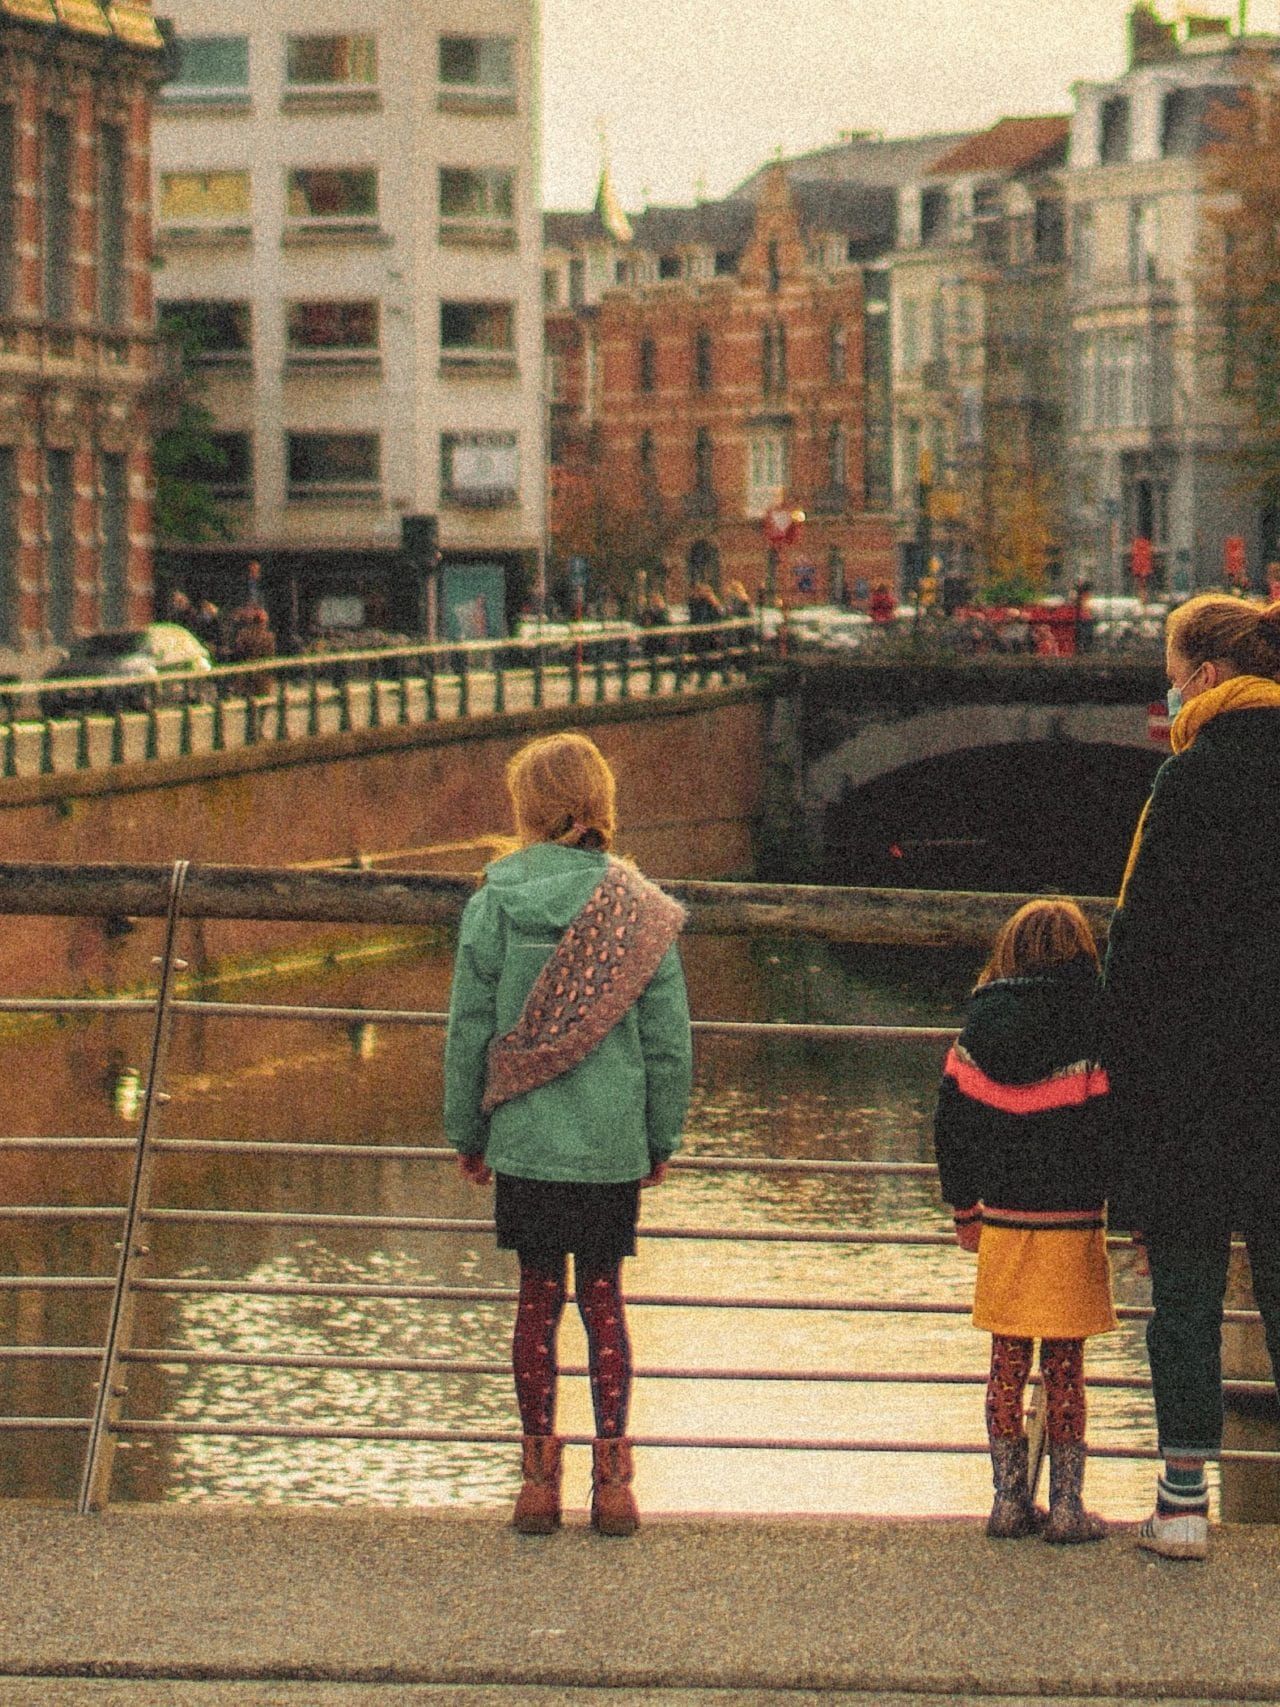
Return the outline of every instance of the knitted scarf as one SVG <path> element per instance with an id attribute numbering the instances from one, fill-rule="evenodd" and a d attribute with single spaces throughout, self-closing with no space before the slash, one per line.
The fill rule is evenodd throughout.
<path id="1" fill-rule="evenodd" d="M 1232 676 L 1188 701 L 1179 712 L 1170 729 L 1171 745 L 1175 756 L 1190 748 L 1201 729 L 1215 716 L 1232 711 L 1262 709 L 1280 709 L 1280 683 L 1270 678 L 1250 675 Z M 1140 815 L 1122 879 L 1118 906 L 1123 906 L 1131 875 L 1136 864 L 1150 805 L 1149 799 Z"/>
<path id="2" fill-rule="evenodd" d="M 576 917 L 571 921 L 531 989 L 515 1027 L 490 1043 L 482 1111 L 487 1114 L 503 1103 L 546 1084 L 580 1064 L 642 995 L 685 922 L 685 910 L 628 864 L 610 860 L 605 875 Z"/>

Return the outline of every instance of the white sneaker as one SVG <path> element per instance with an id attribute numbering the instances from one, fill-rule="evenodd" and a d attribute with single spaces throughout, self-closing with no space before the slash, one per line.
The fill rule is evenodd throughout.
<path id="1" fill-rule="evenodd" d="M 1165 1558 L 1177 1560 L 1205 1560 L 1208 1554 L 1208 1516 L 1201 1513 L 1186 1513 L 1174 1515 L 1162 1515 L 1157 1508 L 1138 1530 L 1138 1546 Z"/>

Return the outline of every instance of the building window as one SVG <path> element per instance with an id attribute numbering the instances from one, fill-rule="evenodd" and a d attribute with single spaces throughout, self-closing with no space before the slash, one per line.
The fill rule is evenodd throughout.
<path id="1" fill-rule="evenodd" d="M 545 267 L 543 271 L 543 280 L 542 299 L 545 307 L 554 307 L 559 305 L 560 295 L 560 276 L 558 270 L 552 267 Z"/>
<path id="2" fill-rule="evenodd" d="M 1064 206 L 1058 197 L 1040 197 L 1035 200 L 1033 237 L 1035 261 L 1041 265 L 1057 265 L 1063 261 L 1065 254 Z"/>
<path id="3" fill-rule="evenodd" d="M 373 34 L 338 34 L 334 35 L 292 35 L 287 38 L 286 55 L 286 79 L 290 88 L 334 89 L 348 87 L 367 88 L 376 85 L 378 77 L 376 39 Z"/>
<path id="4" fill-rule="evenodd" d="M 581 257 L 570 259 L 568 273 L 568 292 L 570 306 L 576 308 L 583 306 L 585 298 L 585 266 Z"/>
<path id="5" fill-rule="evenodd" d="M 660 280 L 677 280 L 682 276 L 683 268 L 681 255 L 677 253 L 664 253 L 658 257 L 658 276 Z"/>
<path id="6" fill-rule="evenodd" d="M 380 475 L 380 443 L 378 435 L 371 433 L 329 433 L 295 432 L 286 434 L 287 492 L 289 499 L 319 499 L 326 500 L 375 498 L 379 495 Z"/>
<path id="7" fill-rule="evenodd" d="M 656 455 L 654 438 L 651 430 L 646 429 L 641 432 L 638 447 L 639 472 L 642 484 L 647 488 L 653 486 L 656 481 Z"/>
<path id="8" fill-rule="evenodd" d="M 714 491 L 713 464 L 713 446 L 711 434 L 708 428 L 700 427 L 696 434 L 694 450 L 694 490 L 701 497 L 710 497 Z"/>
<path id="9" fill-rule="evenodd" d="M 1156 280 L 1159 269 L 1159 204 L 1153 200 L 1135 199 L 1128 204 L 1128 275 L 1130 283 L 1136 284 Z"/>
<path id="10" fill-rule="evenodd" d="M 507 240 L 514 237 L 515 201 L 515 174 L 511 169 L 498 167 L 476 168 L 441 167 L 439 171 L 439 203 L 443 234 L 466 238 Z"/>
<path id="11" fill-rule="evenodd" d="M 125 456 L 117 454 L 105 454 L 101 460 L 100 533 L 99 621 L 104 628 L 121 628 L 127 623 L 127 570 L 128 550 L 127 527 L 127 474 Z"/>
<path id="12" fill-rule="evenodd" d="M 696 333 L 694 343 L 694 383 L 697 390 L 704 393 L 711 390 L 713 385 L 713 347 L 711 333 L 704 328 Z"/>
<path id="13" fill-rule="evenodd" d="M 614 283 L 618 286 L 626 286 L 629 278 L 629 264 L 624 260 L 619 259 L 614 262 Z"/>
<path id="14" fill-rule="evenodd" d="M 785 391 L 787 383 L 787 355 L 785 326 L 779 321 L 763 326 L 761 334 L 761 379 L 762 393 L 766 396 L 776 396 Z"/>
<path id="15" fill-rule="evenodd" d="M 230 170 L 163 172 L 160 177 L 159 216 L 163 226 L 197 229 L 248 229 L 251 201 L 251 180 L 249 171 Z"/>
<path id="16" fill-rule="evenodd" d="M 714 263 L 714 276 L 725 276 L 732 275 L 736 272 L 737 264 L 737 254 L 733 251 L 720 249 L 715 252 Z"/>
<path id="17" fill-rule="evenodd" d="M 379 345 L 380 312 L 377 300 L 318 300 L 289 302 L 286 307 L 286 346 L 291 357 L 322 359 L 377 352 Z"/>
<path id="18" fill-rule="evenodd" d="M 74 497 L 74 459 L 71 450 L 50 450 L 46 456 L 46 533 L 48 543 L 46 585 L 46 623 L 52 640 L 58 644 L 67 644 L 74 634 L 74 569 L 75 545 L 73 519 Z"/>
<path id="19" fill-rule="evenodd" d="M 1098 147 L 1099 160 L 1102 165 L 1128 161 L 1130 150 L 1130 102 L 1126 96 L 1114 96 L 1102 100 L 1099 110 Z"/>
<path id="20" fill-rule="evenodd" d="M 45 115 L 43 135 L 44 149 L 43 175 L 44 303 L 46 316 L 56 322 L 70 319 L 72 303 L 71 136 L 69 119 L 62 113 L 50 112 Z"/>
<path id="21" fill-rule="evenodd" d="M 972 449 L 980 447 L 983 435 L 983 402 L 982 387 L 971 384 L 961 387 L 960 394 L 959 429 L 959 442 L 963 448 Z"/>
<path id="22" fill-rule="evenodd" d="M 439 43 L 439 82 L 443 87 L 508 94 L 515 90 L 515 41 L 508 37 L 441 36 Z"/>
<path id="23" fill-rule="evenodd" d="M 489 433 L 445 433 L 441 439 L 441 482 L 443 500 L 462 507 L 483 508 L 511 507 L 518 502 L 519 474 L 517 438 L 514 433 L 493 432 Z"/>
<path id="24" fill-rule="evenodd" d="M 17 456 L 12 446 L 0 446 L 0 643 L 13 645 L 17 636 L 18 558 L 20 542 L 18 509 Z"/>
<path id="25" fill-rule="evenodd" d="M 758 517 L 785 495 L 790 482 L 789 443 L 784 433 L 765 433 L 752 438 L 749 447 L 747 514 Z"/>
<path id="26" fill-rule="evenodd" d="M 157 314 L 162 326 L 176 330 L 196 361 L 212 363 L 242 362 L 252 350 L 252 312 L 250 302 L 222 299 L 158 301 Z"/>
<path id="27" fill-rule="evenodd" d="M 646 336 L 640 340 L 638 353 L 639 367 L 639 389 L 644 392 L 653 392 L 656 387 L 656 346 L 652 337 Z"/>
<path id="28" fill-rule="evenodd" d="M 843 422 L 832 422 L 828 430 L 826 445 L 827 477 L 828 488 L 834 492 L 844 492 L 848 485 L 848 434 Z"/>
<path id="29" fill-rule="evenodd" d="M 515 309 L 511 302 L 443 301 L 440 310 L 440 335 L 442 356 L 480 362 L 498 360 L 514 366 L 515 332 Z"/>
<path id="30" fill-rule="evenodd" d="M 16 129 L 14 107 L 7 102 L 0 102 L 0 312 L 8 311 L 12 302 L 15 278 L 15 231 Z"/>
<path id="31" fill-rule="evenodd" d="M 378 173 L 376 168 L 294 168 L 287 173 L 286 216 L 291 223 L 300 226 L 366 227 L 376 223 L 378 214 Z"/>
<path id="32" fill-rule="evenodd" d="M 176 74 L 163 90 L 164 97 L 183 100 L 243 100 L 247 98 L 249 82 L 249 41 L 247 35 L 229 35 L 187 36 L 177 35 L 174 44 L 177 62 Z"/>
<path id="33" fill-rule="evenodd" d="M 98 292 L 100 317 L 107 326 L 117 326 L 126 318 L 125 267 L 125 139 L 122 126 L 106 123 L 100 131 L 98 182 Z"/>
<path id="34" fill-rule="evenodd" d="M 843 384 L 847 378 L 847 330 L 842 322 L 836 322 L 830 328 L 828 342 L 828 379 L 831 384 Z"/>
<path id="35" fill-rule="evenodd" d="M 1094 211 L 1091 205 L 1081 205 L 1074 209 L 1072 221 L 1072 275 L 1078 282 L 1086 281 L 1092 277 L 1095 263 L 1095 234 Z"/>
<path id="36" fill-rule="evenodd" d="M 938 187 L 923 190 L 920 199 L 920 241 L 923 246 L 938 246 L 946 243 L 950 235 L 950 209 L 947 189 Z"/>
<path id="37" fill-rule="evenodd" d="M 227 501 L 247 501 L 251 499 L 253 485 L 252 440 L 248 431 L 213 432 L 211 440 L 217 462 L 217 470 L 208 481 L 209 487 L 214 496 Z"/>
<path id="38" fill-rule="evenodd" d="M 769 292 L 774 293 L 779 291 L 781 283 L 780 249 L 777 240 L 769 240 L 767 247 L 767 281 Z"/>

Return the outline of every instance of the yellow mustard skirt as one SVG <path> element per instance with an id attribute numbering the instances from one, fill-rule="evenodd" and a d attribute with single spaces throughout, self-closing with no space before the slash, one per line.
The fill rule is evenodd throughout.
<path id="1" fill-rule="evenodd" d="M 1104 1229 L 1022 1229 L 986 1224 L 981 1229 L 973 1317 L 974 1325 L 994 1334 L 1024 1338 L 1084 1338 L 1111 1330 L 1116 1323 Z"/>

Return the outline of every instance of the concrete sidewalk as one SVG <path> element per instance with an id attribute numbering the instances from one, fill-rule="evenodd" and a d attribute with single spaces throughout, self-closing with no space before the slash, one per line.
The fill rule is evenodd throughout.
<path id="1" fill-rule="evenodd" d="M 1172 1565 L 1137 1552 L 1130 1529 L 1088 1548 L 987 1541 L 977 1520 L 654 1519 L 628 1542 L 594 1537 L 576 1517 L 554 1538 L 516 1537 L 500 1515 L 263 1507 L 122 1506 L 95 1518 L 14 1502 L 0 1507 L 0 1704 L 11 1707 L 333 1707 L 493 1707 L 517 1699 L 542 1707 L 568 1699 L 667 1707 L 752 1702 L 801 1705 L 806 1690 L 845 1692 L 886 1702 L 916 1695 L 1203 1701 L 1280 1700 L 1280 1529 L 1254 1526 L 1216 1529 L 1208 1563 Z"/>

